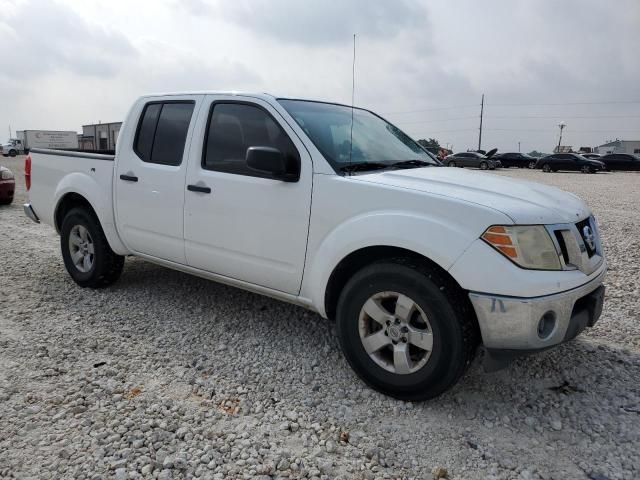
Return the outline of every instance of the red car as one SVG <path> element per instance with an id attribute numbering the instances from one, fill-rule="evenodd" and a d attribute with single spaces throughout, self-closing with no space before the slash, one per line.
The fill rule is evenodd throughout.
<path id="1" fill-rule="evenodd" d="M 13 202 L 15 187 L 15 181 L 13 173 L 9 169 L 5 167 L 0 166 L 0 205 L 7 205 Z"/>

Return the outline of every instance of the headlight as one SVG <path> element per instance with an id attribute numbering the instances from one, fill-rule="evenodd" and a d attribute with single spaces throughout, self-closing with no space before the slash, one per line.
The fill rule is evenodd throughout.
<path id="1" fill-rule="evenodd" d="M 0 172 L 0 179 L 5 180 L 15 179 L 13 174 L 10 170 L 6 169 L 1 169 Z"/>
<path id="2" fill-rule="evenodd" d="M 481 237 L 486 242 L 506 257 L 521 267 L 529 269 L 550 270 L 561 270 L 562 268 L 559 258 L 559 254 L 555 247 L 553 242 L 546 229 L 541 225 L 533 225 L 531 226 L 493 226 L 487 229 Z"/>

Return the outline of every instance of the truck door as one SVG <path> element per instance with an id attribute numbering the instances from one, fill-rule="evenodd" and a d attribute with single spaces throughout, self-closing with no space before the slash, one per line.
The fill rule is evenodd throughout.
<path id="1" fill-rule="evenodd" d="M 185 182 L 188 152 L 194 123 L 190 119 L 195 118 L 203 96 L 180 96 L 165 100 L 148 100 L 137 105 L 138 113 L 132 112 L 131 117 L 138 124 L 127 129 L 127 138 L 123 138 L 118 150 L 115 177 L 115 200 L 118 229 L 125 245 L 133 252 L 179 263 L 185 264 L 183 229 Z"/>
<path id="2" fill-rule="evenodd" d="M 299 292 L 303 272 L 310 214 L 312 175 L 312 164 L 310 156 L 302 143 L 277 110 L 266 102 L 250 97 L 226 96 L 207 96 L 202 108 L 190 155 L 185 202 L 185 250 L 188 265 L 224 276 L 292 294 Z M 287 182 L 267 177 L 248 167 L 245 161 L 247 149 L 252 146 L 271 147 L 279 150 L 289 159 L 299 160 L 301 167 L 299 181 Z"/>

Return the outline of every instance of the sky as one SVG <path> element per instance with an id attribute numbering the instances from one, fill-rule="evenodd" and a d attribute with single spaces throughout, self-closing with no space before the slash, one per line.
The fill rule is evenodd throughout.
<path id="1" fill-rule="evenodd" d="M 595 146 L 612 139 L 640 140 L 640 2 L 636 0 L 458 0 L 454 2 L 443 0 L 155 0 L 0 0 L 0 141 L 13 129 L 81 130 L 83 124 L 124 120 L 131 103 L 141 94 L 196 90 L 268 92 L 273 95 L 351 103 L 353 38 L 356 33 L 355 104 L 376 111 L 416 139 L 432 137 L 458 151 L 477 148 L 481 95 L 485 94 L 482 148 L 509 151 L 551 151 L 558 141 L 558 122 L 565 121 L 562 145 Z"/>

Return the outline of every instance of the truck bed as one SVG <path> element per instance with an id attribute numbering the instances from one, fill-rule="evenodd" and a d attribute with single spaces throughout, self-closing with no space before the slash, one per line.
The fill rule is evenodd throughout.
<path id="1" fill-rule="evenodd" d="M 99 218 L 107 225 L 113 225 L 114 221 L 112 194 L 112 182 L 114 166 L 114 155 L 109 155 L 72 151 L 41 149 L 32 149 L 30 153 L 31 161 L 31 187 L 29 193 L 30 202 L 36 214 L 42 222 L 58 228 L 55 217 L 55 210 L 59 203 L 67 193 L 73 192 L 82 195 L 90 201 Z"/>

